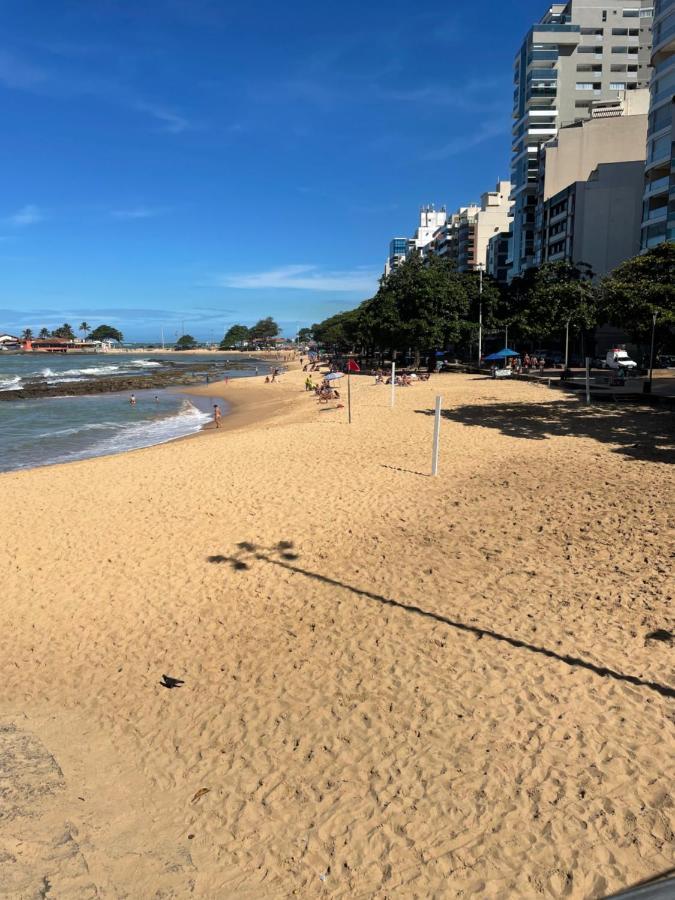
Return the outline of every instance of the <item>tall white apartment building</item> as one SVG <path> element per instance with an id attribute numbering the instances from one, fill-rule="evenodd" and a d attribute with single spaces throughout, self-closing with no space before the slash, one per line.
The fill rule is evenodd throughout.
<path id="1" fill-rule="evenodd" d="M 389 253 L 384 270 L 385 277 L 405 260 L 408 255 L 416 253 L 424 255 L 425 249 L 431 242 L 435 232 L 447 222 L 447 211 L 445 205 L 436 210 L 434 203 L 420 207 L 418 225 L 413 238 L 396 237 L 390 242 Z"/>
<path id="2" fill-rule="evenodd" d="M 485 268 L 487 264 L 489 242 L 494 235 L 508 230 L 511 220 L 510 181 L 498 181 L 494 190 L 483 194 L 480 203 L 461 208 L 447 218 L 447 222 L 437 230 L 427 252 L 452 259 L 460 272 L 473 271 L 480 267 Z"/>
<path id="3" fill-rule="evenodd" d="M 535 219 L 540 145 L 556 134 L 559 128 L 590 117 L 591 106 L 598 101 L 615 99 L 623 92 L 649 86 L 652 33 L 653 0 L 569 0 L 552 4 L 539 22 L 529 30 L 515 59 L 512 156 L 512 197 L 514 205 L 509 252 L 509 277 L 518 276 L 535 263 Z"/>
<path id="4" fill-rule="evenodd" d="M 652 76 L 647 146 L 645 191 L 643 201 L 641 249 L 647 250 L 665 241 L 675 241 L 675 0 L 656 0 L 654 12 L 652 60 Z"/>

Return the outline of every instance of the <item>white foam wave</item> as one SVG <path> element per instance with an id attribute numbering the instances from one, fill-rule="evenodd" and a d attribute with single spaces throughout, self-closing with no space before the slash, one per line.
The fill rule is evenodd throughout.
<path id="1" fill-rule="evenodd" d="M 135 367 L 147 368 L 154 367 L 161 367 L 162 364 L 156 361 L 146 360 L 138 360 L 130 362 L 129 365 Z"/>
<path id="2" fill-rule="evenodd" d="M 8 378 L 0 378 L 0 391 L 15 390 L 20 388 L 22 380 L 19 375 Z"/>
<path id="3" fill-rule="evenodd" d="M 199 411 L 190 401 L 184 401 L 178 413 L 170 417 L 121 426 L 115 434 L 102 439 L 85 450 L 70 452 L 48 461 L 50 463 L 60 463 L 97 456 L 109 455 L 168 442 L 187 435 L 199 432 L 210 419 L 209 414 Z"/>
<path id="4" fill-rule="evenodd" d="M 109 374 L 120 371 L 120 367 L 115 365 L 110 365 L 106 366 L 96 366 L 65 370 L 57 374 L 66 376 L 79 375 L 94 375 Z"/>
<path id="5" fill-rule="evenodd" d="M 59 436 L 66 436 L 91 431 L 117 429 L 125 428 L 122 423 L 114 422 L 102 422 L 98 423 L 91 423 L 78 426 L 39 433 L 36 437 L 43 438 L 51 438 Z"/>

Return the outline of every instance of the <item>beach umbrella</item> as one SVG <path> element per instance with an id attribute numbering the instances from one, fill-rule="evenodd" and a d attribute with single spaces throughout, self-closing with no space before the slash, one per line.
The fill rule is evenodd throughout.
<path id="1" fill-rule="evenodd" d="M 327 380 L 329 381 L 339 379 L 345 376 L 343 375 L 345 374 L 338 372 L 333 372 L 324 376 L 326 381 Z"/>
<path id="2" fill-rule="evenodd" d="M 502 360 L 508 358 L 519 357 L 520 354 L 512 350 L 506 348 L 504 349 L 485 357 L 485 361 L 493 361 Z"/>

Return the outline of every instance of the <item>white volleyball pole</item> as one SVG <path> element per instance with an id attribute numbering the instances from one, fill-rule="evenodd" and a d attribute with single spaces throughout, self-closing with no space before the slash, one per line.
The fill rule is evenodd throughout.
<path id="1" fill-rule="evenodd" d="M 391 375 L 391 407 L 393 410 L 395 403 L 395 368 L 396 370 L 395 362 L 392 362 Z"/>
<path id="2" fill-rule="evenodd" d="M 434 432 L 433 439 L 432 462 L 432 476 L 436 476 L 438 473 L 439 451 L 440 426 L 442 397 L 438 395 L 436 396 L 435 407 Z"/>

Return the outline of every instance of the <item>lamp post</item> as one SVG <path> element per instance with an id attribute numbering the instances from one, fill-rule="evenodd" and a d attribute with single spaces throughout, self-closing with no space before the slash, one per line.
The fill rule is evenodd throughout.
<path id="1" fill-rule="evenodd" d="M 478 367 L 480 370 L 480 366 L 482 357 L 482 324 L 483 320 L 482 313 L 483 276 L 484 264 L 480 262 L 477 266 L 479 273 L 479 321 L 478 344 Z"/>
<path id="2" fill-rule="evenodd" d="M 565 350 L 565 363 L 564 370 L 566 376 L 568 372 L 569 354 L 569 331 L 570 321 L 569 317 L 566 322 L 566 327 Z"/>
<path id="3" fill-rule="evenodd" d="M 655 331 L 657 319 L 657 313 L 653 312 L 652 323 L 651 345 L 650 354 L 650 366 L 648 388 L 647 392 L 652 393 L 653 371 L 654 358 L 655 336 Z"/>

